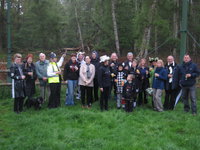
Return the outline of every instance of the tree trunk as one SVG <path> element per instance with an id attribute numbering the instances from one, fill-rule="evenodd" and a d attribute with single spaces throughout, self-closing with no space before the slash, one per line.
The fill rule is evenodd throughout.
<path id="1" fill-rule="evenodd" d="M 158 48 L 157 50 L 158 44 L 158 29 L 156 25 L 155 27 L 155 39 L 154 43 L 155 51 L 155 55 L 159 54 L 158 53 Z"/>
<path id="2" fill-rule="evenodd" d="M 177 39 L 178 38 L 179 24 L 179 8 L 178 10 L 179 6 L 179 0 L 174 0 L 175 6 L 175 8 L 173 16 L 173 28 L 174 32 L 173 33 L 174 39 Z M 173 55 L 175 58 L 177 53 L 177 49 L 175 46 L 173 49 Z"/>
<path id="3" fill-rule="evenodd" d="M 84 45 L 82 35 L 81 29 L 78 17 L 77 9 L 76 2 L 74 4 L 75 15 L 78 28 L 78 31 L 81 45 L 82 49 L 83 52 L 84 50 Z"/>
<path id="4" fill-rule="evenodd" d="M 0 17 L 0 51 L 2 51 L 2 50 L 4 46 L 2 46 L 6 43 L 4 43 L 5 41 L 5 32 L 4 31 L 5 25 L 4 10 L 5 0 L 1 0 L 1 4 Z"/>
<path id="5" fill-rule="evenodd" d="M 140 50 L 140 52 L 138 56 L 140 58 L 146 58 L 148 54 L 148 50 L 151 36 L 152 24 L 153 20 L 153 16 L 155 11 L 157 0 L 154 0 L 149 11 L 148 16 L 149 16 L 148 19 L 148 25 L 145 27 L 143 36 L 141 45 Z"/>
<path id="6" fill-rule="evenodd" d="M 116 50 L 119 56 L 120 56 L 120 49 L 119 42 L 118 31 L 116 19 L 115 10 L 115 0 L 113 0 L 111 1 L 112 5 L 112 15 L 113 25 L 115 40 Z"/>

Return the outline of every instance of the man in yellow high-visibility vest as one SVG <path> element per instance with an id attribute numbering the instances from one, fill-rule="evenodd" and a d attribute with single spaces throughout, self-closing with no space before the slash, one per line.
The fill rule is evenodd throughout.
<path id="1" fill-rule="evenodd" d="M 51 52 L 50 57 L 50 62 L 47 68 L 48 84 L 49 82 L 50 88 L 50 92 L 51 90 L 50 94 L 48 106 L 50 108 L 55 108 L 60 106 L 60 100 L 61 84 L 61 79 L 62 81 L 61 75 L 62 73 L 60 68 L 62 65 L 64 61 L 64 56 L 65 58 L 66 54 L 63 54 L 59 61 L 57 63 L 57 57 L 55 53 Z"/>

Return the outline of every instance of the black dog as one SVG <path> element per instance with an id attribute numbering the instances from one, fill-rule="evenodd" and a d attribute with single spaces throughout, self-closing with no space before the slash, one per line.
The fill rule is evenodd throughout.
<path id="1" fill-rule="evenodd" d="M 41 109 L 42 105 L 44 102 L 43 98 L 41 97 L 36 97 L 38 98 L 33 98 L 27 99 L 26 104 L 25 102 L 25 106 L 28 108 L 31 108 L 32 106 L 36 109 L 34 110 L 38 110 Z"/>

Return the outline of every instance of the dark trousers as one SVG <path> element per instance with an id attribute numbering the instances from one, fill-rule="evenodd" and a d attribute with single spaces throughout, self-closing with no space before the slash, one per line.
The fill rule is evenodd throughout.
<path id="1" fill-rule="evenodd" d="M 113 91 L 115 99 L 117 98 L 117 91 L 116 93 L 117 89 L 116 84 L 113 80 L 111 83 L 111 86 L 109 92 L 109 99 L 113 98 L 112 97 L 112 89 Z"/>
<path id="2" fill-rule="evenodd" d="M 125 109 L 126 112 L 132 112 L 133 110 L 133 100 L 126 100 Z"/>
<path id="3" fill-rule="evenodd" d="M 14 101 L 14 112 L 19 113 L 17 112 L 22 112 L 23 111 L 23 107 L 24 99 L 23 97 L 17 97 L 19 98 L 15 98 Z"/>
<path id="4" fill-rule="evenodd" d="M 196 86 L 194 85 L 190 87 L 182 87 L 182 97 L 184 105 L 184 111 L 188 112 L 190 109 L 189 100 L 189 96 L 190 94 L 191 104 L 192 113 L 197 113 L 197 109 L 196 98 Z"/>
<path id="5" fill-rule="evenodd" d="M 60 106 L 60 97 L 61 87 L 61 83 L 50 83 L 50 94 L 48 106 L 50 108 L 55 108 Z"/>
<path id="6" fill-rule="evenodd" d="M 138 105 L 147 104 L 148 103 L 147 98 L 146 90 L 147 88 L 145 80 L 142 80 L 141 84 L 141 88 L 139 92 L 138 103 Z"/>
<path id="7" fill-rule="evenodd" d="M 146 104 L 149 102 L 147 100 L 146 89 L 144 88 L 140 90 L 142 91 L 139 92 L 138 102 L 138 105 Z"/>
<path id="8" fill-rule="evenodd" d="M 99 90 L 98 79 L 96 78 L 94 78 L 93 83 L 94 81 L 94 86 L 92 94 L 93 103 L 95 101 L 97 101 L 99 100 L 98 92 Z"/>
<path id="9" fill-rule="evenodd" d="M 87 97 L 87 105 L 90 106 L 92 101 L 92 92 L 93 88 L 92 87 L 84 86 L 80 85 L 81 95 L 82 106 L 83 105 L 85 105 L 85 97 Z"/>
<path id="10" fill-rule="evenodd" d="M 176 89 L 172 89 L 172 83 L 171 85 L 170 83 L 169 88 L 168 90 L 165 90 L 165 94 L 164 109 L 167 110 L 173 110 L 174 108 L 174 106 L 177 94 L 178 93 Z"/>
<path id="11" fill-rule="evenodd" d="M 103 87 L 103 92 L 101 92 L 100 103 L 100 109 L 103 110 L 103 109 L 108 110 L 108 99 L 109 95 L 110 87 Z"/>

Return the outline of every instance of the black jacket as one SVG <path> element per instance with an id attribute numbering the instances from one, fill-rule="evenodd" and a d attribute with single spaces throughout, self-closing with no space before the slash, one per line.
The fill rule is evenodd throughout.
<path id="1" fill-rule="evenodd" d="M 187 63 L 183 63 L 179 68 L 179 71 L 180 85 L 184 87 L 188 87 L 193 86 L 196 82 L 196 78 L 199 76 L 200 72 L 196 64 L 191 61 Z M 187 74 L 191 74 L 191 77 L 189 78 L 185 78 L 186 73 Z"/>
<path id="2" fill-rule="evenodd" d="M 140 71 L 141 77 L 139 81 L 141 84 L 142 89 L 146 89 L 150 87 L 150 81 L 149 83 L 150 73 L 146 74 L 145 72 L 143 75 L 142 71 L 148 71 L 149 73 L 149 69 L 150 68 L 146 67 L 143 69 L 140 67 L 138 67 L 139 71 Z"/>
<path id="3" fill-rule="evenodd" d="M 72 63 L 71 59 L 69 62 L 65 64 L 64 69 L 64 78 L 63 76 L 64 80 L 64 81 L 69 80 L 78 80 L 79 76 L 79 69 L 77 70 L 75 70 L 74 66 L 75 68 L 75 66 L 79 68 L 80 68 L 79 64 L 77 62 L 73 63 Z"/>
<path id="4" fill-rule="evenodd" d="M 172 71 L 172 83 L 171 81 L 172 86 L 172 90 L 179 89 L 180 88 L 179 83 L 179 78 L 178 74 L 179 68 L 177 64 L 175 62 L 173 66 L 173 63 L 171 66 L 173 70 Z M 168 76 L 167 79 L 165 83 L 165 90 L 169 90 L 170 82 L 169 83 L 170 78 Z M 169 66 L 170 67 L 167 63 L 165 66 L 167 73 L 168 74 L 170 74 Z"/>
<path id="5" fill-rule="evenodd" d="M 129 64 L 130 60 L 129 62 L 128 60 L 123 63 L 124 68 L 128 67 L 128 72 L 131 68 L 131 66 Z"/>
<path id="6" fill-rule="evenodd" d="M 99 67 L 98 75 L 98 79 L 99 87 L 101 88 L 106 87 L 110 87 L 111 85 L 111 76 L 110 67 L 109 66 L 101 65 L 100 69 Z"/>
<path id="7" fill-rule="evenodd" d="M 98 57 L 97 59 L 92 59 L 91 57 L 91 65 L 92 63 L 95 67 L 95 77 L 97 80 L 98 76 L 98 72 L 100 65 Z"/>
<path id="8" fill-rule="evenodd" d="M 24 79 L 23 81 L 21 77 L 23 74 L 22 65 L 18 65 L 14 63 L 14 64 L 11 65 L 10 70 L 10 76 L 12 80 L 12 97 L 14 98 L 25 97 L 25 84 Z M 21 69 L 21 73 L 20 71 Z"/>
<path id="9" fill-rule="evenodd" d="M 23 73 L 26 77 L 25 80 L 25 90 L 26 96 L 31 96 L 35 94 L 35 81 L 37 78 L 35 67 L 36 66 L 32 63 L 30 66 L 26 63 L 28 62 L 26 62 L 22 65 Z M 33 72 L 33 76 L 31 77 L 29 74 L 28 76 L 28 72 Z"/>
<path id="10" fill-rule="evenodd" d="M 131 83 L 130 83 L 127 81 L 124 86 L 123 88 L 123 92 L 122 95 L 125 100 L 134 100 L 136 98 L 137 94 L 136 89 L 137 89 L 135 81 L 134 81 Z"/>

